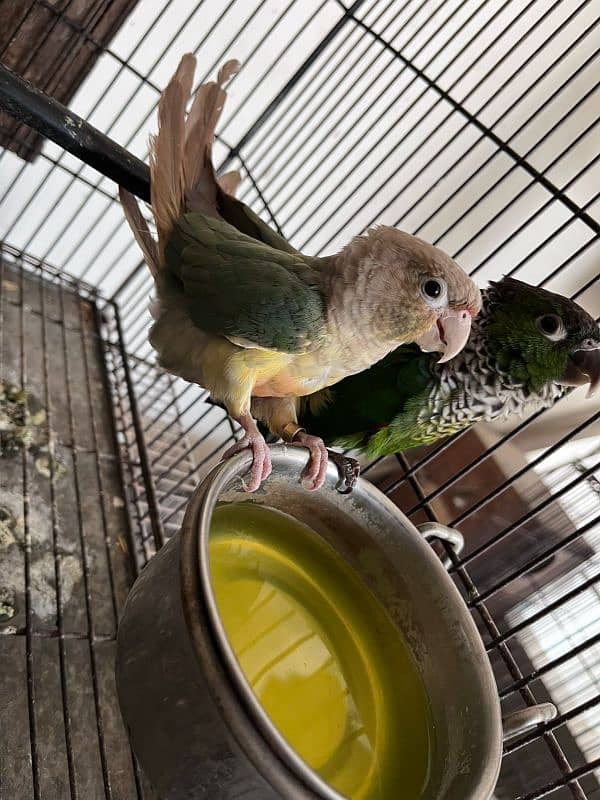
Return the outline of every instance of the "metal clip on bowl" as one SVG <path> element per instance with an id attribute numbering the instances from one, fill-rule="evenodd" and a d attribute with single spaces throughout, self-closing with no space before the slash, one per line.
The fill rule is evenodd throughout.
<path id="1" fill-rule="evenodd" d="M 558 713 L 556 707 L 551 703 L 542 703 L 504 715 L 502 720 L 503 732 L 503 740 L 505 743 L 510 740 L 554 719 Z"/>
<path id="2" fill-rule="evenodd" d="M 464 538 L 461 533 L 457 530 L 437 522 L 427 522 L 416 526 L 418 530 L 426 541 L 430 541 L 436 539 L 446 542 L 451 546 L 458 557 L 464 548 Z M 447 555 L 441 560 L 447 570 L 453 565 L 451 560 Z"/>

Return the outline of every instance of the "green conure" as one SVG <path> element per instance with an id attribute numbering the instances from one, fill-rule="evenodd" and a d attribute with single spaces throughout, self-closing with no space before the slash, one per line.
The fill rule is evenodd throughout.
<path id="1" fill-rule="evenodd" d="M 483 292 L 483 310 L 473 324 L 469 340 L 463 351 L 449 362 L 437 365 L 435 355 L 424 353 L 413 345 L 403 345 L 373 366 L 330 387 L 299 400 L 298 422 L 323 438 L 326 444 L 356 449 L 371 457 L 389 455 L 451 435 L 481 420 L 490 421 L 552 404 L 573 386 L 590 383 L 589 396 L 600 384 L 600 330 L 594 319 L 572 300 L 511 278 L 504 278 Z"/>

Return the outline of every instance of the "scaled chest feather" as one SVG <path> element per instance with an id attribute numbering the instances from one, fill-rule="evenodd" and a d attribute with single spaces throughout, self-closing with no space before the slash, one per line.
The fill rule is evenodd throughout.
<path id="1" fill-rule="evenodd" d="M 482 337 L 473 337 L 466 349 L 447 365 L 437 368 L 438 380 L 418 416 L 418 423 L 425 437 L 450 435 L 477 421 L 489 422 L 516 414 L 521 416 L 529 408 L 548 407 L 567 392 L 565 388 L 549 381 L 538 393 L 533 393 L 522 383 L 517 381 L 499 367 L 496 361 L 490 354 Z"/>

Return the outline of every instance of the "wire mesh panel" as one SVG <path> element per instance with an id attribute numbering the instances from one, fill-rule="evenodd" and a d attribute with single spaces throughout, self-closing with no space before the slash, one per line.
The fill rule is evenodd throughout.
<path id="1" fill-rule="evenodd" d="M 118 35 L 102 54 L 72 103 L 73 109 L 143 160 L 147 158 L 147 135 L 155 129 L 158 96 L 185 50 L 199 56 L 199 83 L 228 58 L 239 58 L 243 67 L 232 81 L 215 152 L 222 169 L 239 168 L 244 179 L 238 195 L 301 250 L 313 254 L 331 253 L 374 223 L 394 224 L 445 249 L 483 286 L 505 273 L 574 298 L 596 317 L 600 314 L 598 160 L 598 5 L 588 0 L 402 0 L 216 1 L 167 0 L 151 7 L 142 1 Z M 533 411 L 527 419 L 478 426 L 445 442 L 373 463 L 364 470 L 415 522 L 434 517 L 461 529 L 466 549 L 451 571 L 482 632 L 506 711 L 550 699 L 560 712 L 555 721 L 507 746 L 498 798 L 600 798 L 598 599 L 598 403 L 577 391 L 563 398 L 550 411 Z M 10 244 L 102 288 L 116 302 L 105 307 L 101 328 L 134 533 L 133 551 L 139 568 L 178 527 L 190 493 L 237 433 L 223 410 L 208 403 L 205 391 L 159 371 L 147 339 L 151 280 L 123 220 L 112 182 L 49 142 L 36 163 L 24 165 L 10 152 L 0 154 L 0 235 Z M 59 14 L 69 22 L 68 1 Z"/>
<path id="2" fill-rule="evenodd" d="M 107 384 L 95 291 L 3 246 L 0 261 L 0 527 L 0 656 L 2 676 L 0 711 L 1 788 L 3 797 L 143 797 L 143 782 L 131 753 L 116 702 L 114 676 L 117 618 L 131 582 L 128 527 Z"/>

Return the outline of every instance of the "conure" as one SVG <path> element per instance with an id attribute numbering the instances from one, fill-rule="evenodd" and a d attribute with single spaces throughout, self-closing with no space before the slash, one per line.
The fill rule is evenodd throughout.
<path id="1" fill-rule="evenodd" d="M 590 383 L 589 396 L 600 385 L 600 329 L 591 315 L 570 299 L 506 276 L 483 291 L 483 308 L 473 325 L 468 343 L 460 354 L 442 365 L 413 345 L 403 345 L 370 368 L 298 401 L 298 422 L 322 437 L 327 444 L 356 449 L 371 457 L 389 455 L 451 435 L 481 420 L 489 421 L 551 405 L 574 386 Z"/>
<path id="2" fill-rule="evenodd" d="M 252 398 L 262 397 L 261 415 L 272 433 L 309 450 L 310 456 L 305 473 L 307 488 L 317 489 L 325 479 L 328 453 L 321 439 L 306 432 L 297 422 L 295 400 L 367 368 L 404 342 L 415 342 L 425 350 L 443 352 L 442 362 L 457 354 L 466 343 L 473 318 L 481 308 L 480 290 L 453 260 L 442 251 L 406 233 L 382 225 L 354 239 L 337 254 L 321 258 L 302 254 L 229 193 L 237 181 L 231 174 L 219 184 L 211 161 L 214 132 L 226 98 L 224 86 L 239 67 L 236 61 L 226 62 L 216 81 L 201 85 L 187 115 L 196 58 L 185 54 L 158 104 L 158 132 L 150 144 L 151 205 L 159 241 L 154 240 L 133 196 L 121 188 L 120 194 L 127 218 L 154 278 L 156 291 L 150 340 L 166 370 L 205 387 L 243 428 L 246 436 L 224 455 L 251 447 L 254 461 L 247 490 L 255 490 L 271 471 L 269 449 L 251 414 Z"/>

